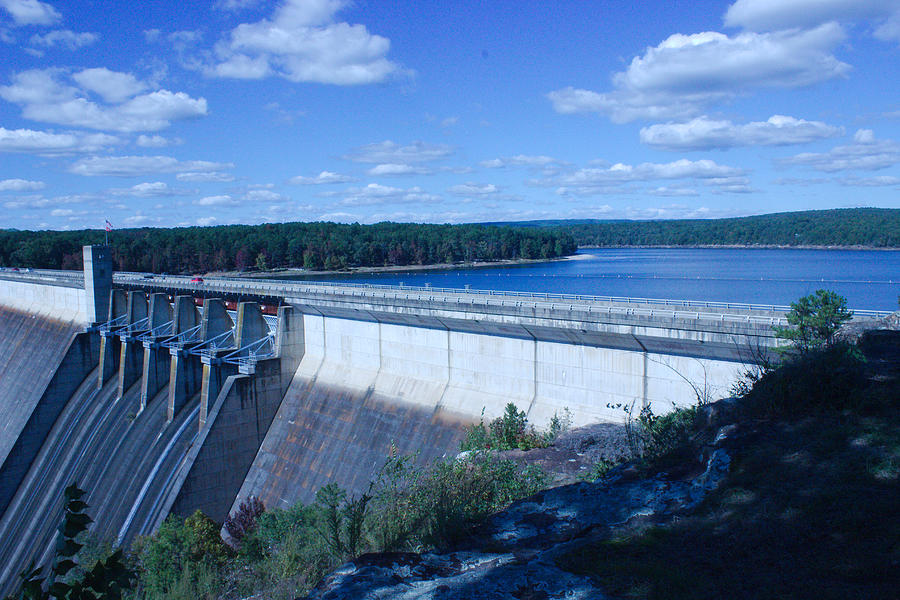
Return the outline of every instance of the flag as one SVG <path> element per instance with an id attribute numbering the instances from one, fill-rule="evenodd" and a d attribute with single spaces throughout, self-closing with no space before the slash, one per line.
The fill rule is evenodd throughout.
<path id="1" fill-rule="evenodd" d="M 105 220 L 105 228 L 106 232 L 108 232 L 112 230 L 113 228 L 112 224 L 107 220 Z"/>

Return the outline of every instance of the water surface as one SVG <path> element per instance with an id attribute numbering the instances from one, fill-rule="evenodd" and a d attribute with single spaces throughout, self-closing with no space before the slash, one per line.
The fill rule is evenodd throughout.
<path id="1" fill-rule="evenodd" d="M 337 276 L 329 279 L 381 284 L 462 288 L 562 293 L 785 305 L 820 288 L 833 290 L 846 297 L 850 306 L 858 309 L 897 310 L 900 291 L 900 251 L 784 249 L 586 249 L 578 252 L 574 259 L 518 266 Z"/>

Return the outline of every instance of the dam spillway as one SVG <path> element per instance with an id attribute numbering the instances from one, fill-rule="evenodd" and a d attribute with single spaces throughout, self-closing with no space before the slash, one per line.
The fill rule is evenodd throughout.
<path id="1" fill-rule="evenodd" d="M 87 247 L 84 273 L 0 273 L 0 410 L 6 418 L 1 459 L 4 510 L 0 522 L 0 582 L 3 593 L 30 559 L 46 564 L 61 509 L 61 489 L 75 480 L 87 491 L 96 534 L 121 545 L 154 530 L 170 512 L 186 516 L 198 508 L 220 522 L 246 497 L 257 496 L 271 509 L 312 500 L 318 488 L 332 481 L 354 492 L 363 491 L 389 452 L 417 453 L 420 462 L 455 452 L 467 425 L 497 416 L 512 401 L 539 427 L 567 408 L 575 425 L 622 419 L 621 406 L 651 406 L 657 413 L 707 397 L 723 396 L 755 352 L 773 347 L 772 325 L 784 323 L 784 312 L 774 307 L 731 306 L 572 297 L 237 280 L 190 281 L 186 278 L 112 274 L 102 249 Z"/>

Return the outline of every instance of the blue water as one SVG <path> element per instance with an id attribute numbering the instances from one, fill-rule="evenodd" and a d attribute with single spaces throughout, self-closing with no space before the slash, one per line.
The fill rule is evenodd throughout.
<path id="1" fill-rule="evenodd" d="M 900 251 L 773 249 L 592 249 L 579 251 L 574 260 L 510 267 L 342 276 L 333 279 L 382 284 L 463 288 L 544 292 L 785 305 L 820 288 L 833 290 L 846 297 L 850 306 L 858 309 L 897 310 L 900 291 Z"/>

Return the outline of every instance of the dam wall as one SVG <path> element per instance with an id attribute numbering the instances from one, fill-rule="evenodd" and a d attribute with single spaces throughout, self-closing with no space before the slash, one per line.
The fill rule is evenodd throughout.
<path id="1" fill-rule="evenodd" d="M 76 284 L 57 280 L 41 280 L 36 277 L 32 280 L 20 281 L 4 277 L 0 283 L 0 305 L 27 313 L 36 317 L 79 323 L 87 323 L 87 302 L 84 288 L 80 281 Z"/>
<path id="2" fill-rule="evenodd" d="M 305 351 L 291 385 L 232 507 L 233 511 L 247 496 L 257 496 L 268 508 L 284 508 L 298 501 L 311 502 L 318 488 L 333 481 L 355 493 L 363 492 L 390 453 L 415 454 L 420 463 L 456 453 L 466 426 L 501 415 L 507 403 L 514 402 L 538 428 L 546 427 L 554 414 L 571 413 L 573 427 L 599 421 L 622 422 L 626 406 L 637 412 L 646 405 L 659 413 L 725 394 L 742 369 L 743 361 L 738 345 L 705 341 L 525 325 L 303 305 L 294 308 L 303 312 Z"/>

